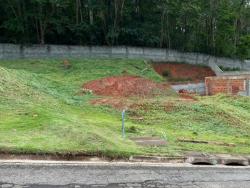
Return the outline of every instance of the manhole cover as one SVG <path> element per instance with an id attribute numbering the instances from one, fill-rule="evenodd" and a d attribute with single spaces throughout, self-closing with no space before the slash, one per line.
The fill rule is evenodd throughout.
<path id="1" fill-rule="evenodd" d="M 164 140 L 158 137 L 134 137 L 136 138 L 131 138 L 131 140 L 133 140 L 137 145 L 146 146 L 162 146 L 167 145 L 167 142 Z"/>

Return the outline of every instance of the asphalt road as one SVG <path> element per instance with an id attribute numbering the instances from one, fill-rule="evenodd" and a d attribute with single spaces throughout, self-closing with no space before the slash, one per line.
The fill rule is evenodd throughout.
<path id="1" fill-rule="evenodd" d="M 75 188 L 86 187 L 107 187 L 112 188 L 127 187 L 131 188 L 134 187 L 138 188 L 147 187 L 186 188 L 250 188 L 250 167 L 206 167 L 183 165 L 150 164 L 132 163 L 74 163 L 62 164 L 58 163 L 54 164 L 50 163 L 6 163 L 0 162 L 0 185 L 5 188 L 10 187 L 21 188 L 38 187 L 40 188 L 51 187 L 55 188 L 60 187 L 64 188 L 69 187 Z"/>

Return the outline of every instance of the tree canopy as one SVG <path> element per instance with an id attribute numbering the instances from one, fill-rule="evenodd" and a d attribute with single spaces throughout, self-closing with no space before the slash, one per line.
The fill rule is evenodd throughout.
<path id="1" fill-rule="evenodd" d="M 0 0 L 0 42 L 9 43 L 34 44 L 67 44 L 90 45 L 124 45 L 168 48 L 191 52 L 201 52 L 221 56 L 238 57 L 243 59 L 250 58 L 250 0 L 5 0 Z"/>

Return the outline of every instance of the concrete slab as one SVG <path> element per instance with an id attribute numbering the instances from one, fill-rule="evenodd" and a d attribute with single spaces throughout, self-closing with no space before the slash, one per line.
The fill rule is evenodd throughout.
<path id="1" fill-rule="evenodd" d="M 218 164 L 221 164 L 231 166 L 248 166 L 249 164 L 249 159 L 245 157 L 241 156 L 235 156 L 227 154 L 217 154 L 216 156 L 218 159 Z"/>
<path id="2" fill-rule="evenodd" d="M 90 47 L 88 46 L 69 46 L 70 50 L 70 55 L 74 57 L 90 57 L 91 53 L 90 52 Z"/>
<path id="3" fill-rule="evenodd" d="M 24 46 L 23 49 L 23 57 L 26 58 L 36 58 L 37 56 L 42 57 L 48 57 L 48 46 L 46 45 L 33 45 L 31 46 Z"/>
<path id="4" fill-rule="evenodd" d="M 104 46 L 91 46 L 91 56 L 96 57 L 104 57 L 106 58 L 111 57 L 111 48 Z"/>
<path id="5" fill-rule="evenodd" d="M 248 155 L 244 157 L 247 158 L 249 161 L 249 165 L 250 163 L 250 155 Z"/>
<path id="6" fill-rule="evenodd" d="M 188 156 L 185 162 L 188 163 L 195 165 L 215 165 L 219 162 L 217 162 L 217 158 L 212 156 L 190 156 L 189 158 Z"/>
<path id="7" fill-rule="evenodd" d="M 134 137 L 136 138 L 131 138 L 131 140 L 133 140 L 137 145 L 144 146 L 162 146 L 167 145 L 167 142 L 165 140 L 158 137 Z"/>
<path id="8" fill-rule="evenodd" d="M 131 156 L 129 159 L 130 161 L 135 162 L 147 162 L 164 163 L 184 163 L 186 158 L 184 157 L 179 156 L 178 158 L 178 156 L 168 157 L 152 156 Z"/>

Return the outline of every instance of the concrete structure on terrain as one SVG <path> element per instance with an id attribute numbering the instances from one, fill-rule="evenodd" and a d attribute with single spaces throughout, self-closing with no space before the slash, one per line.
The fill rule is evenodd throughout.
<path id="1" fill-rule="evenodd" d="M 160 62 L 177 62 L 198 65 L 204 65 L 210 67 L 219 78 L 207 78 L 206 83 L 190 84 L 176 85 L 171 88 L 177 91 L 183 89 L 192 92 L 196 92 L 200 94 L 214 94 L 220 92 L 235 94 L 239 89 L 239 94 L 245 95 L 249 95 L 249 86 L 245 83 L 249 83 L 246 78 L 243 82 L 242 76 L 246 75 L 250 75 L 250 72 L 241 72 L 244 71 L 250 71 L 250 61 L 242 61 L 238 59 L 234 59 L 219 57 L 198 53 L 186 53 L 168 49 L 156 48 L 135 47 L 123 46 L 110 47 L 106 46 L 77 46 L 55 45 L 26 45 L 4 44 L 0 44 L 0 60 L 26 58 L 68 58 L 73 57 L 90 58 L 94 58 L 98 57 L 103 58 L 140 58 Z M 219 68 L 222 67 L 242 70 L 238 72 L 224 72 Z M 234 77 L 238 75 L 238 78 Z"/>
<path id="2" fill-rule="evenodd" d="M 206 95 L 212 95 L 220 93 L 224 93 L 228 94 L 239 95 L 249 96 L 250 90 L 248 89 L 250 89 L 249 85 L 250 75 L 235 75 L 233 76 L 222 76 L 212 77 L 208 77 L 205 79 Z"/>
<path id="3" fill-rule="evenodd" d="M 110 47 L 106 46 L 77 46 L 55 45 L 33 45 L 27 46 L 11 44 L 0 44 L 0 59 L 7 59 L 30 58 L 57 58 L 80 57 L 85 57 L 87 58 L 92 57 L 115 58 L 139 58 L 156 61 L 173 62 L 183 62 L 191 64 L 197 64 L 210 66 L 214 71 L 219 72 L 218 66 L 229 68 L 236 68 L 244 70 L 250 70 L 250 62 L 248 61 L 245 62 L 238 59 L 234 59 L 219 57 L 215 57 L 210 55 L 198 53 L 186 53 L 168 49 L 156 48 L 135 47 L 123 46 Z"/>
<path id="4" fill-rule="evenodd" d="M 202 95 L 204 95 L 206 92 L 206 90 L 204 82 L 199 82 L 201 83 L 191 83 L 185 84 L 171 85 L 171 88 L 175 90 L 177 92 L 181 91 L 179 90 L 184 90 L 192 93 L 196 93 Z"/>

